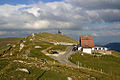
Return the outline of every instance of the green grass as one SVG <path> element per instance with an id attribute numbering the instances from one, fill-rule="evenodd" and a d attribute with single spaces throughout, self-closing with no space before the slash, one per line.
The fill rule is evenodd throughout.
<path id="1" fill-rule="evenodd" d="M 34 42 L 32 43 L 34 44 L 31 44 L 32 47 L 31 48 L 30 47 L 30 44 L 28 44 L 27 48 L 29 48 L 30 48 L 30 52 L 31 53 L 27 56 L 32 57 L 33 57 L 36 58 L 34 57 L 39 58 L 44 58 L 48 60 L 54 61 L 55 60 L 51 58 L 42 53 L 41 51 L 51 46 L 52 46 L 52 44 L 44 41 L 38 41 L 40 42 L 36 41 Z M 33 48 L 36 46 L 40 46 L 42 48 L 37 49 Z"/>
<path id="2" fill-rule="evenodd" d="M 67 80 L 67 79 L 66 75 L 52 71 L 48 71 L 48 73 L 47 71 L 41 79 L 42 80 L 57 80 L 55 79 L 60 80 Z"/>
<path id="3" fill-rule="evenodd" d="M 113 55 L 120 58 L 120 52 L 114 51 L 112 51 L 112 55 Z"/>
<path id="4" fill-rule="evenodd" d="M 22 61 L 26 61 L 26 63 L 33 63 L 31 64 L 27 64 L 15 62 L 12 61 L 14 60 L 10 60 L 11 63 L 10 64 L 3 72 L 3 74 L 0 74 L 0 80 L 22 80 L 26 78 L 28 80 L 38 80 L 36 79 L 45 80 L 57 80 L 55 79 L 62 80 L 67 80 L 67 77 L 71 77 L 74 80 L 85 80 L 89 78 L 89 77 L 85 75 L 88 75 L 93 76 L 100 80 L 110 80 L 111 78 L 111 76 L 96 72 L 85 69 L 80 69 L 72 67 L 67 66 L 56 62 L 56 64 L 53 64 L 52 62 L 52 64 L 48 62 L 47 64 L 42 65 L 42 64 L 38 59 L 37 61 L 28 59 L 27 61 L 27 59 L 25 60 L 22 59 Z M 16 71 L 17 68 L 25 68 L 29 70 L 30 72 L 30 74 L 29 74 L 25 72 L 20 71 Z M 49 70 L 45 70 L 40 67 L 38 67 L 34 64 L 38 64 L 36 65 L 41 66 L 44 68 L 46 67 L 50 69 Z M 95 80 L 91 78 L 90 78 L 90 80 Z M 20 60 L 19 58 L 18 60 Z"/>
<path id="5" fill-rule="evenodd" d="M 46 51 L 49 52 L 47 53 L 53 54 L 52 51 L 52 50 L 61 51 L 65 51 L 67 47 L 68 46 L 58 45 L 54 45 L 50 47 L 52 48 Z"/>
<path id="6" fill-rule="evenodd" d="M 6 60 L 2 59 L 4 60 L 0 59 L 0 70 L 1 70 L 10 63 L 8 62 L 10 61 Z"/>
<path id="7" fill-rule="evenodd" d="M 67 47 L 67 46 L 60 45 L 56 45 L 52 47 L 51 50 L 56 50 L 65 51 Z"/>
<path id="8" fill-rule="evenodd" d="M 23 39 L 24 38 L 20 38 L 12 37 L 10 38 L 0 38 L 0 55 L 5 55 L 2 53 L 6 50 L 9 50 L 7 49 L 11 46 L 7 46 L 7 44 L 14 45 L 18 43 L 19 41 Z M 9 52 L 7 52 L 7 53 L 8 53 Z"/>
<path id="9" fill-rule="evenodd" d="M 24 38 L 20 38 L 12 37 L 10 38 L 0 38 L 0 48 L 6 46 L 8 44 L 12 44 L 12 45 L 17 43 L 18 42 Z"/>
<path id="10" fill-rule="evenodd" d="M 56 61 L 55 60 L 47 56 L 42 53 L 41 52 L 39 49 L 33 49 L 35 50 L 31 50 L 30 54 L 27 56 L 36 58 L 40 59 L 44 58 L 44 59 L 52 61 Z"/>
<path id="11" fill-rule="evenodd" d="M 103 55 L 100 57 L 93 57 L 92 55 L 86 54 L 85 53 L 82 57 L 81 53 L 75 53 L 77 54 L 70 56 L 73 58 L 69 58 L 70 61 L 76 64 L 78 64 L 79 61 L 80 65 L 80 66 L 89 68 L 94 69 L 99 71 L 103 70 L 102 71 L 111 75 L 118 76 L 120 75 L 120 71 L 119 73 L 120 67 L 120 58 L 118 58 L 112 55 Z"/>
<path id="12" fill-rule="evenodd" d="M 2 46 L 1 48 L 0 46 L 0 50 L 3 50 L 8 48 L 10 46 Z"/>
<path id="13" fill-rule="evenodd" d="M 78 43 L 78 41 L 64 35 L 56 34 L 49 33 L 43 32 L 45 33 L 40 33 L 36 34 L 36 38 L 39 37 L 39 38 L 48 42 L 55 42 L 53 41 L 63 42 L 76 43 Z"/>
<path id="14" fill-rule="evenodd" d="M 101 55 L 101 53 L 91 53 L 97 55 Z"/>
<path id="15" fill-rule="evenodd" d="M 43 73 L 44 70 L 39 69 L 35 67 L 34 66 L 30 67 L 26 65 L 18 63 L 13 63 L 9 66 L 10 67 L 3 72 L 5 73 L 0 75 L 0 80 L 24 80 L 22 79 L 27 78 L 29 80 L 36 80 L 36 79 L 39 75 Z M 17 68 L 25 68 L 29 70 L 30 72 L 30 74 L 29 74 L 25 72 L 20 71 L 16 71 Z M 12 66 L 13 65 L 15 66 Z"/>

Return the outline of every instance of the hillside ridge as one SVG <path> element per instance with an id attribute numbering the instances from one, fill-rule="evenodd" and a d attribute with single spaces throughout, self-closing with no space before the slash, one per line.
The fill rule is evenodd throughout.
<path id="1" fill-rule="evenodd" d="M 85 79 L 85 80 L 89 78 L 90 79 L 94 80 L 95 79 L 109 80 L 114 77 L 110 76 L 112 75 L 108 75 L 99 71 L 96 71 L 84 68 L 76 67 L 69 65 L 63 64 L 57 61 L 50 57 L 45 55 L 42 51 L 48 48 L 49 50 L 46 51 L 51 55 L 51 51 L 54 50 L 58 51 L 59 53 L 67 51 L 66 50 L 67 46 L 65 45 L 55 45 L 52 43 L 50 42 L 62 42 L 71 43 L 75 43 L 79 42 L 75 40 L 63 35 L 48 33 L 32 33 L 34 34 L 30 35 L 23 39 L 19 41 L 14 45 L 10 46 L 2 56 L 0 56 L 0 65 L 3 65 L 1 66 L 0 67 L 0 71 L 1 71 L 0 75 L 0 79 L 2 80 L 6 80 L 7 77 L 7 80 L 16 80 L 16 78 L 22 79 L 37 80 L 35 79 L 50 80 L 57 80 L 55 79 L 62 80 L 67 80 L 68 78 L 69 77 L 73 79 L 74 80 L 81 80 Z M 49 49 L 49 47 L 50 47 L 52 48 Z"/>

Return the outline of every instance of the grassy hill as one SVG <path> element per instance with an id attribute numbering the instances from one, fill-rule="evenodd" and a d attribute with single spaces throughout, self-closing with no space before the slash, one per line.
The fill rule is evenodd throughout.
<path id="1" fill-rule="evenodd" d="M 53 49 L 62 51 L 66 51 L 65 50 L 67 46 L 55 45 L 49 42 L 64 42 L 73 43 L 77 43 L 77 41 L 66 36 L 57 34 L 45 33 L 36 33 L 34 36 L 30 35 L 20 41 L 15 44 L 15 46 L 9 46 L 12 48 L 6 48 L 6 53 L 1 56 L 0 57 L 0 80 L 37 80 L 57 80 L 55 79 L 62 80 L 67 80 L 68 77 L 72 78 L 74 80 L 88 80 L 86 79 L 95 80 L 109 80 L 114 79 L 114 76 L 110 75 L 106 73 L 94 70 L 91 70 L 83 67 L 81 68 L 73 66 L 71 66 L 59 63 L 59 62 L 49 57 L 42 53 L 42 51 L 50 47 Z M 19 69 L 26 69 L 30 72 L 28 73 L 23 71 L 17 70 Z M 34 48 L 37 46 L 39 46 L 39 48 Z M 115 80 L 119 79 L 120 78 L 115 78 Z M 21 46 L 22 44 L 22 48 Z"/>
<path id="2" fill-rule="evenodd" d="M 120 71 L 119 73 L 120 67 L 120 58 L 113 55 L 103 55 L 99 57 L 94 57 L 93 55 L 85 54 L 83 56 L 81 55 L 82 53 L 81 52 L 77 52 L 77 53 L 71 56 L 71 58 L 69 58 L 70 61 L 76 64 L 78 64 L 78 61 L 80 66 L 92 69 L 99 71 L 101 71 L 108 74 L 113 76 L 114 78 L 114 80 L 117 79 L 115 80 L 119 80 L 120 78 Z"/>
<path id="3" fill-rule="evenodd" d="M 46 32 L 42 33 L 34 34 L 37 35 L 35 36 L 45 41 L 50 42 L 55 42 L 55 41 L 59 42 L 63 42 L 74 43 L 78 43 L 78 41 L 73 39 L 69 37 L 64 35 L 57 34 L 47 33 Z"/>

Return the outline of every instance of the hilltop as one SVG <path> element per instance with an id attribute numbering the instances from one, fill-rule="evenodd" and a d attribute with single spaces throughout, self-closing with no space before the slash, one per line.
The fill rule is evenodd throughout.
<path id="1" fill-rule="evenodd" d="M 38 33 L 34 34 L 37 35 L 34 37 L 39 38 L 47 42 L 57 42 L 55 41 L 60 42 L 74 43 L 78 43 L 78 41 L 67 36 L 59 34 L 55 34 L 44 32 L 42 33 Z"/>
<path id="2" fill-rule="evenodd" d="M 6 48 L 4 53 L 0 56 L 0 79 L 3 80 L 16 80 L 20 79 L 33 80 L 57 80 L 55 79 L 62 80 L 67 80 L 68 78 L 71 79 L 71 78 L 74 80 L 84 80 L 88 79 L 93 80 L 98 79 L 103 80 L 107 80 L 114 79 L 114 76 L 95 70 L 77 66 L 69 65 L 61 63 L 59 61 L 52 58 L 51 53 L 52 50 L 56 50 L 60 53 L 61 53 L 65 52 L 68 48 L 68 46 L 64 45 L 56 45 L 50 42 L 60 42 L 71 43 L 75 44 L 79 42 L 75 40 L 64 35 L 48 33 L 36 33 L 31 35 L 30 35 L 23 39 L 17 42 L 17 43 Z M 49 54 L 51 56 L 46 56 Z M 118 78 L 117 78 L 115 79 L 120 79 Z"/>

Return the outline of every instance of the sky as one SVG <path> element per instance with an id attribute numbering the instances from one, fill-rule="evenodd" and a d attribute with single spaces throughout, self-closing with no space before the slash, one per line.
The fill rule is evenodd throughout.
<path id="1" fill-rule="evenodd" d="M 79 36 L 84 35 L 89 35 L 93 36 L 95 44 L 105 44 L 115 42 L 120 42 L 120 0 L 0 0 L 0 37 L 24 37 L 31 34 L 32 33 L 45 32 L 49 32 L 56 33 L 59 27 L 60 27 L 62 31 L 64 34 L 76 39 L 79 40 Z"/>

